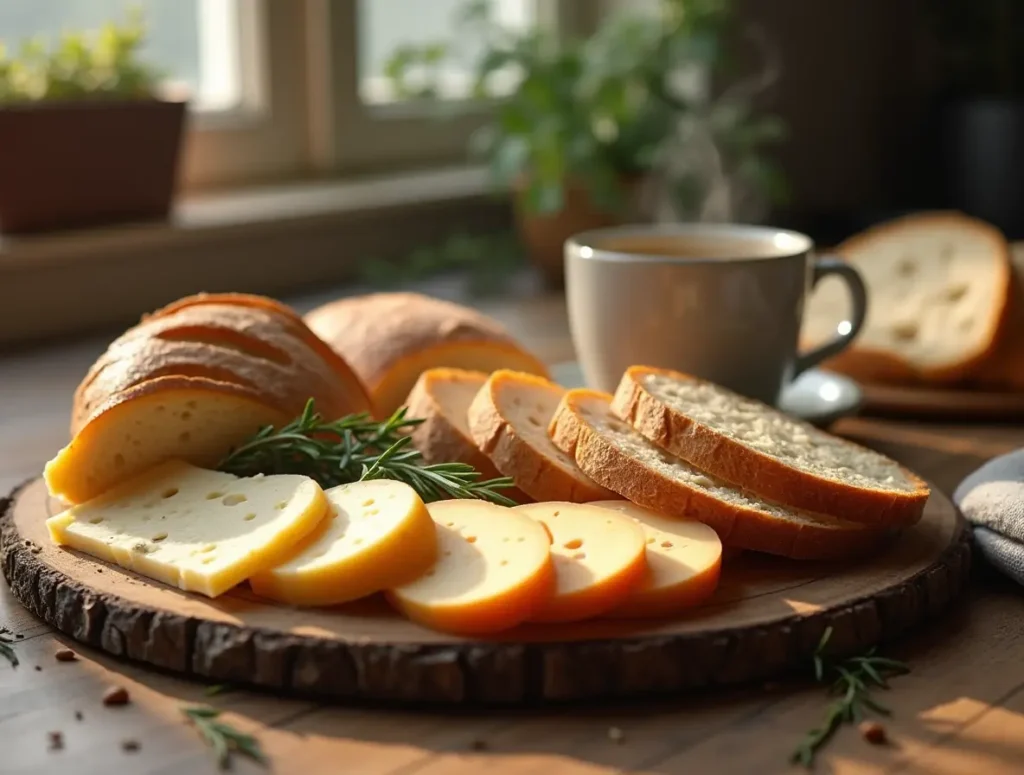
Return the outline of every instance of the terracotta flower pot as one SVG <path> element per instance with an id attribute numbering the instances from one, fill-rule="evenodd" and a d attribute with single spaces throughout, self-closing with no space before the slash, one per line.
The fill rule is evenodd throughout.
<path id="1" fill-rule="evenodd" d="M 186 103 L 151 100 L 98 100 L 23 104 L 0 107 L 0 232 L 11 234 L 103 225 L 112 223 L 167 218 L 173 198 Z"/>
<path id="2" fill-rule="evenodd" d="M 565 196 L 563 208 L 554 214 L 542 214 L 529 210 L 523 201 L 526 185 L 523 181 L 515 186 L 514 196 L 516 224 L 523 242 L 533 263 L 538 267 L 547 285 L 558 290 L 564 287 L 563 247 L 569 237 L 584 231 L 614 225 L 621 220 L 620 216 L 597 207 L 593 202 L 585 187 L 577 184 L 570 184 L 565 187 Z"/>

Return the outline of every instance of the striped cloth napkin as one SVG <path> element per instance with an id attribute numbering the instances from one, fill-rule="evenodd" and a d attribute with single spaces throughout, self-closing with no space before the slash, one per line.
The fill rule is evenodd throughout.
<path id="1" fill-rule="evenodd" d="M 965 478 L 955 491 L 953 498 L 968 521 L 972 523 L 976 547 L 992 565 L 1019 583 L 1024 585 L 1024 448 L 993 459 Z"/>

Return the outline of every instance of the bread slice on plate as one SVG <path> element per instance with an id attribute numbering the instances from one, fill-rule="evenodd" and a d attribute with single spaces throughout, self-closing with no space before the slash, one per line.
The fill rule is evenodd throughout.
<path id="1" fill-rule="evenodd" d="M 1002 234 L 988 223 L 960 214 L 943 212 L 907 216 L 869 229 L 839 245 L 835 251 L 860 271 L 870 294 L 865 326 L 853 345 L 827 362 L 827 366 L 868 382 L 900 382 L 949 383 L 963 378 L 994 349 L 1004 324 L 1011 291 L 1011 267 L 1008 244 Z M 802 338 L 810 347 L 833 338 L 850 307 L 844 285 L 838 278 L 827 278 L 818 285 L 805 310 Z"/>
<path id="2" fill-rule="evenodd" d="M 804 560 L 832 559 L 856 555 L 879 543 L 885 532 L 856 523 L 775 504 L 709 475 L 658 447 L 612 413 L 609 395 L 586 389 L 574 389 L 565 394 L 548 429 L 555 445 L 573 457 L 581 469 L 603 485 L 632 502 L 669 517 L 700 520 L 714 529 L 725 545 Z"/>
<path id="3" fill-rule="evenodd" d="M 482 480 L 503 476 L 487 456 L 478 449 L 473 439 L 468 420 L 469 408 L 477 394 L 487 381 L 489 375 L 479 372 L 448 368 L 436 368 L 423 372 L 410 394 L 407 403 L 407 417 L 424 420 L 411 432 L 412 442 L 427 464 L 461 462 L 473 466 L 479 473 Z M 529 502 L 530 498 L 516 488 L 502 490 L 501 494 L 519 503 Z"/>
<path id="4" fill-rule="evenodd" d="M 612 402 L 612 411 L 661 448 L 709 474 L 775 502 L 878 527 L 906 526 L 919 521 L 930 493 L 926 483 L 888 457 L 822 431 L 755 400 L 743 397 L 712 383 L 669 370 L 634 365 L 623 376 Z"/>
<path id="5" fill-rule="evenodd" d="M 548 425 L 565 392 L 563 388 L 545 379 L 532 375 L 506 370 L 499 370 L 492 374 L 473 400 L 468 412 L 468 425 L 478 449 L 488 456 L 499 472 L 514 479 L 515 486 L 535 501 L 568 501 L 577 503 L 614 498 L 615 494 L 597 484 L 580 470 L 573 458 L 554 445 L 547 432 Z"/>
<path id="6" fill-rule="evenodd" d="M 371 294 L 334 301 L 311 311 L 305 319 L 310 328 L 321 337 L 352 367 L 369 390 L 376 410 L 386 416 L 403 404 L 421 373 L 433 367 L 452 367 L 489 373 L 504 368 L 548 376 L 545 365 L 523 349 L 498 322 L 476 310 L 450 302 L 409 292 Z"/>

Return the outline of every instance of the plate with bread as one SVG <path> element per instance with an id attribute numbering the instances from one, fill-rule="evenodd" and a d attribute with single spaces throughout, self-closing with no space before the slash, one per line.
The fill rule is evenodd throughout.
<path id="1" fill-rule="evenodd" d="M 194 677 L 335 699 L 504 704 L 648 695 L 760 679 L 804 664 L 829 627 L 836 653 L 852 652 L 898 634 L 942 610 L 964 589 L 970 558 L 964 522 L 947 499 L 898 462 L 690 374 L 637 364 L 625 370 L 614 393 L 565 385 L 496 322 L 469 307 L 399 292 L 338 300 L 302 316 L 275 300 L 242 294 L 200 294 L 156 310 L 109 345 L 74 392 L 69 439 L 41 474 L 0 503 L 0 564 L 16 598 L 45 621 L 91 648 Z"/>
<path id="2" fill-rule="evenodd" d="M 859 270 L 869 290 L 870 304 L 862 331 L 850 347 L 824 363 L 825 367 L 856 380 L 864 392 L 863 412 L 889 415 L 946 417 L 952 419 L 1023 419 L 1024 411 L 1024 244 L 1009 244 L 999 230 L 984 222 L 953 211 L 910 215 L 868 229 L 838 246 L 834 251 Z M 850 304 L 841 285 L 828 278 L 818 285 L 806 308 L 802 336 L 807 344 L 828 338 L 845 317 Z"/>

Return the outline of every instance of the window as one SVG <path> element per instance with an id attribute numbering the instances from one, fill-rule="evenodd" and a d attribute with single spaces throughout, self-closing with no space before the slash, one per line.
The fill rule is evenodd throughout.
<path id="1" fill-rule="evenodd" d="M 91 30 L 110 20 L 121 19 L 134 7 L 141 9 L 150 31 L 144 54 L 166 73 L 170 92 L 189 94 L 191 111 L 181 181 L 190 190 L 328 174 L 339 174 L 463 161 L 469 134 L 483 122 L 485 106 L 466 100 L 470 73 L 453 67 L 443 74 L 444 96 L 462 102 L 455 118 L 441 120 L 423 105 L 396 102 L 383 72 L 384 64 L 396 46 L 452 37 L 456 15 L 466 0 L 73 0 L 0 0 L 0 40 L 10 45 L 33 34 L 51 38 L 63 30 Z M 491 18 L 517 29 L 548 23 L 566 29 L 580 29 L 596 14 L 597 0 L 491 0 Z M 469 60 L 473 55 L 474 41 L 461 41 Z"/>

